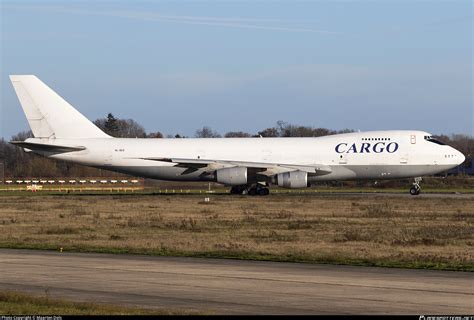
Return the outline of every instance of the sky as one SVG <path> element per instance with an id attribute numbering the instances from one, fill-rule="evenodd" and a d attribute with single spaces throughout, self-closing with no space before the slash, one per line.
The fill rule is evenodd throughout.
<path id="1" fill-rule="evenodd" d="M 437 134 L 474 134 L 473 95 L 473 1 L 387 1 L 209 1 L 0 1 L 1 18 L 0 119 L 0 136 L 8 140 L 13 134 L 30 129 L 8 78 L 8 74 L 34 74 L 91 120 L 106 116 L 110 112 L 119 118 L 131 118 L 143 125 L 147 131 L 193 136 L 197 129 L 208 126 L 221 133 L 240 130 L 252 133 L 274 125 L 280 120 L 299 125 L 337 129 L 349 128 L 354 130 L 417 129 Z"/>

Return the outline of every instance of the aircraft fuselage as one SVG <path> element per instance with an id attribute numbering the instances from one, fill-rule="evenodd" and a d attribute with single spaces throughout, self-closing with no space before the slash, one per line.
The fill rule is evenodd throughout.
<path id="1" fill-rule="evenodd" d="M 188 181 L 208 181 L 214 179 L 212 175 L 203 175 L 203 170 L 197 170 L 188 174 L 182 174 L 187 168 L 179 167 L 174 163 L 149 159 L 174 158 L 205 160 L 205 159 L 276 164 L 303 165 L 324 164 L 332 168 L 329 174 L 309 176 L 308 181 L 348 180 L 359 179 L 391 179 L 415 177 L 436 174 L 450 169 L 465 161 L 462 153 L 447 145 L 443 145 L 429 140 L 430 134 L 422 131 L 373 131 L 341 134 L 314 138 L 227 138 L 197 139 L 132 139 L 128 138 L 64 139 L 47 140 L 48 144 L 85 146 L 86 150 L 67 153 L 52 154 L 47 152 L 36 152 L 53 158 L 154 179 Z M 31 138 L 26 141 L 47 142 L 42 139 Z"/>

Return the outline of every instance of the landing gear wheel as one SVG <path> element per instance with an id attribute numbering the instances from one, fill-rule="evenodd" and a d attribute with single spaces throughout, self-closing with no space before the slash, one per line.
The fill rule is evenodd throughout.
<path id="1" fill-rule="evenodd" d="M 417 186 L 412 186 L 410 189 L 410 194 L 413 195 L 419 195 L 420 193 L 420 188 L 415 187 Z"/>
<path id="2" fill-rule="evenodd" d="M 263 196 L 269 195 L 269 189 L 267 188 L 260 188 L 258 191 L 258 195 Z"/>
<path id="3" fill-rule="evenodd" d="M 232 186 L 230 190 L 230 194 L 244 194 L 244 191 L 246 191 L 246 186 Z"/>
<path id="4" fill-rule="evenodd" d="M 256 196 L 254 195 L 265 196 L 270 194 L 269 189 L 263 184 L 259 183 L 255 184 L 256 183 L 249 185 L 244 185 L 232 186 L 230 189 L 230 194 L 236 194 L 247 195 Z"/>
<path id="5" fill-rule="evenodd" d="M 257 195 L 257 189 L 253 187 L 249 189 L 248 192 L 249 195 L 253 196 Z"/>
<path id="6" fill-rule="evenodd" d="M 420 177 L 416 177 L 415 179 L 414 177 L 414 182 L 412 187 L 410 189 L 410 194 L 413 195 L 419 195 L 421 191 L 420 183 L 422 180 L 422 178 Z"/>

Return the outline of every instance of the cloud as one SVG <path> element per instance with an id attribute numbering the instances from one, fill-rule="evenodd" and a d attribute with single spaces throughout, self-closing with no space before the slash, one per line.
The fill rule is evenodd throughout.
<path id="1" fill-rule="evenodd" d="M 295 32 L 306 33 L 314 33 L 326 35 L 337 35 L 342 33 L 328 30 L 309 28 L 291 27 L 280 25 L 268 25 L 268 23 L 288 23 L 292 21 L 276 19 L 242 18 L 225 18 L 213 17 L 191 16 L 169 15 L 164 15 L 154 12 L 145 11 L 115 10 L 85 10 L 77 8 L 59 6 L 43 5 L 39 6 L 29 5 L 4 5 L 4 9 L 26 10 L 43 12 L 64 13 L 87 15 L 104 16 L 139 20 L 144 21 L 153 21 L 171 23 L 195 25 L 200 25 L 230 28 L 255 29 L 273 31 Z"/>

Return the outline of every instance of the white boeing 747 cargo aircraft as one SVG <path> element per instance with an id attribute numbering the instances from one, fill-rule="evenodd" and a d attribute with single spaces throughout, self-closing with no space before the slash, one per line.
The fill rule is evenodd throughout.
<path id="1" fill-rule="evenodd" d="M 237 138 L 189 139 L 113 138 L 102 131 L 46 85 L 33 75 L 12 75 L 10 78 L 34 136 L 24 141 L 10 142 L 29 152 L 33 152 L 46 157 L 153 179 L 187 181 L 214 181 L 231 187 L 231 193 L 268 195 L 268 185 L 276 185 L 287 188 L 304 188 L 317 181 L 339 180 L 416 178 L 409 192 L 413 195 L 419 194 L 421 177 L 442 172 L 457 166 L 465 160 L 464 155 L 455 149 L 434 139 L 430 133 L 419 131 L 377 131 L 340 134 L 314 138 Z"/>

